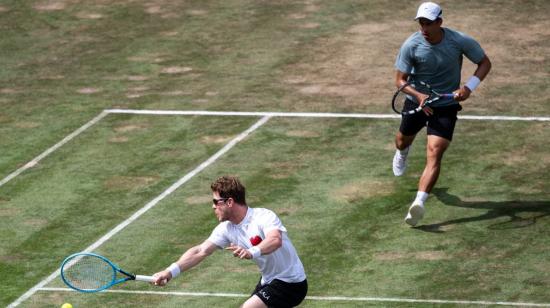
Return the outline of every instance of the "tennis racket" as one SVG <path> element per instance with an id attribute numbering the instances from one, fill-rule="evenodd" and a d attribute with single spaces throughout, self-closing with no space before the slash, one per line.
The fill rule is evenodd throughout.
<path id="1" fill-rule="evenodd" d="M 417 113 L 421 111 L 426 107 L 429 107 L 433 103 L 443 98 L 452 98 L 456 95 L 452 93 L 439 93 L 432 89 L 430 85 L 426 83 L 421 81 L 411 82 L 409 81 L 398 89 L 393 96 L 392 101 L 392 108 L 396 113 L 404 115 L 409 115 Z M 429 96 L 426 100 L 423 106 L 418 105 L 414 108 L 410 109 L 405 108 L 405 103 L 408 94 L 404 91 L 407 86 L 411 86 L 417 91 L 421 93 L 425 94 Z"/>
<path id="2" fill-rule="evenodd" d="M 101 291 L 121 283 L 131 280 L 150 282 L 154 281 L 155 277 L 149 276 L 135 275 L 121 269 L 116 265 L 105 257 L 92 253 L 76 253 L 67 257 L 63 262 L 61 266 L 61 278 L 66 285 L 75 290 L 88 293 Z"/>

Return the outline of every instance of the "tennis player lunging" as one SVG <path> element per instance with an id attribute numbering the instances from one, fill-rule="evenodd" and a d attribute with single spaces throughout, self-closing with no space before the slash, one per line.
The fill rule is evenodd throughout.
<path id="1" fill-rule="evenodd" d="M 241 259 L 252 259 L 259 267 L 261 274 L 261 278 L 251 296 L 241 307 L 293 307 L 299 305 L 306 296 L 308 286 L 303 266 L 293 245 L 287 235 L 287 231 L 275 213 L 268 209 L 247 207 L 245 196 L 245 188 L 237 178 L 228 176 L 218 178 L 211 186 L 213 196 L 213 210 L 220 223 L 213 231 L 208 239 L 201 244 L 187 250 L 178 260 L 163 271 L 153 274 L 156 278 L 155 285 L 162 286 L 175 277 L 198 264 L 217 249 L 222 248 L 232 251 L 233 255 Z"/>
<path id="2" fill-rule="evenodd" d="M 407 156 L 416 135 L 423 127 L 427 125 L 427 161 L 419 182 L 417 195 L 409 209 L 405 222 L 414 227 L 422 218 L 425 211 L 424 204 L 427 199 L 439 176 L 443 154 L 450 144 L 453 134 L 458 112 L 462 109 L 459 102 L 467 99 L 489 72 L 491 68 L 491 63 L 484 51 L 474 39 L 463 33 L 442 27 L 442 10 L 440 6 L 432 2 L 425 2 L 419 6 L 415 20 L 419 22 L 420 30 L 409 37 L 402 45 L 395 63 L 396 75 L 395 84 L 399 88 L 409 80 L 422 81 L 432 86 L 434 90 L 440 93 L 455 93 L 455 98 L 441 99 L 431 107 L 426 107 L 423 111 L 412 115 L 402 116 L 400 127 L 395 140 L 397 150 L 393 159 L 393 171 L 396 176 L 400 176 L 404 174 L 407 164 Z M 461 72 L 463 55 L 477 65 L 477 69 L 464 85 L 460 87 Z M 414 102 L 407 101 L 404 108 L 413 108 L 416 102 L 423 105 L 428 96 L 418 92 L 409 86 L 408 92 Z"/>

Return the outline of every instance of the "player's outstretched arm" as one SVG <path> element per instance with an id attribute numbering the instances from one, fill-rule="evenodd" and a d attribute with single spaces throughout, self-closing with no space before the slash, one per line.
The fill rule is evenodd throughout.
<path id="1" fill-rule="evenodd" d="M 208 256 L 212 254 L 218 247 L 210 241 L 206 240 L 201 244 L 193 247 L 189 249 L 180 257 L 178 261 L 172 264 L 166 269 L 162 271 L 158 272 L 153 275 L 156 279 L 153 283 L 154 285 L 163 286 L 167 284 L 170 280 L 174 278 L 182 272 L 187 270 L 193 267 L 201 262 Z"/>

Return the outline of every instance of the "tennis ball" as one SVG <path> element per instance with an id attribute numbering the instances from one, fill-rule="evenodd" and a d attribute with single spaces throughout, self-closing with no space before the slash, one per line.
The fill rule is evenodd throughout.
<path id="1" fill-rule="evenodd" d="M 73 308 L 73 306 L 69 303 L 65 303 L 60 307 L 63 308 Z"/>

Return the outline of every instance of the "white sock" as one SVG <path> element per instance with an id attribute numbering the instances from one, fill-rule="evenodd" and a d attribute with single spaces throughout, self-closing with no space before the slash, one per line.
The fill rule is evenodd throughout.
<path id="1" fill-rule="evenodd" d="M 402 156 L 407 156 L 407 155 L 409 151 L 410 146 L 402 150 L 397 149 L 397 152 Z"/>
<path id="2" fill-rule="evenodd" d="M 429 195 L 429 193 L 421 191 L 418 191 L 414 203 L 417 203 L 421 205 L 425 205 L 424 204 L 427 199 Z"/>

